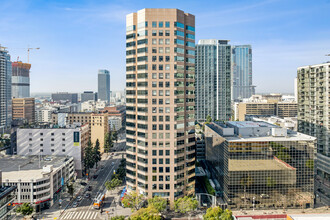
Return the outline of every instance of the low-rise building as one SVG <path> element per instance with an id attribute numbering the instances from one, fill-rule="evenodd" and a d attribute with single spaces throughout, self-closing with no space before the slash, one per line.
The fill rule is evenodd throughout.
<path id="1" fill-rule="evenodd" d="M 78 103 L 78 94 L 76 93 L 60 92 L 59 93 L 55 93 L 51 94 L 51 97 L 53 101 L 58 102 L 67 101 L 71 103 Z"/>
<path id="2" fill-rule="evenodd" d="M 35 99 L 33 98 L 13 98 L 12 101 L 12 118 L 13 120 L 18 119 L 25 119 L 30 123 L 34 123 L 35 121 L 35 114 L 36 116 L 35 109 Z"/>
<path id="3" fill-rule="evenodd" d="M 69 180 L 74 177 L 74 161 L 73 157 L 65 156 L 0 156 L 0 169 L 2 170 L 3 184 L 5 186 L 12 186 L 17 187 L 16 197 L 13 204 L 32 203 L 37 212 L 50 207 L 60 198 L 60 194 L 63 187 Z"/>
<path id="4" fill-rule="evenodd" d="M 17 155 L 24 156 L 36 155 L 49 156 L 69 156 L 74 158 L 75 166 L 75 170 L 78 177 L 82 177 L 84 168 L 83 163 L 83 149 L 87 146 L 89 138 L 89 124 L 82 125 L 84 126 L 73 128 L 59 128 L 47 129 L 25 128 L 19 128 L 17 131 Z"/>
<path id="5" fill-rule="evenodd" d="M 217 179 L 222 189 L 223 199 L 231 209 L 248 209 L 252 208 L 265 209 L 270 209 L 288 207 L 293 208 L 310 207 L 314 207 L 314 161 L 316 138 L 264 122 L 240 121 L 235 122 L 231 121 L 224 124 L 217 122 L 205 125 L 206 159 L 210 165 L 210 172 L 213 178 Z"/>

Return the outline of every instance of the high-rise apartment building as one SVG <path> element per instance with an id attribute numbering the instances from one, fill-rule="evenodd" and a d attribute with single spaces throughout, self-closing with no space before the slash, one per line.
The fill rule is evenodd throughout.
<path id="1" fill-rule="evenodd" d="M 109 71 L 104 69 L 105 70 L 99 70 L 98 73 L 98 99 L 105 101 L 108 101 L 106 102 L 110 103 L 110 73 Z"/>
<path id="2" fill-rule="evenodd" d="M 252 50 L 251 45 L 239 45 L 235 46 L 232 46 L 232 90 L 231 94 L 232 96 L 232 100 L 236 100 L 250 97 L 255 94 L 254 88 L 255 88 L 252 84 Z"/>
<path id="3" fill-rule="evenodd" d="M 11 125 L 12 115 L 11 85 L 12 71 L 12 64 L 10 60 L 10 56 L 8 52 L 5 48 L 0 46 L 0 133 L 3 133 L 4 131 L 9 129 Z"/>
<path id="4" fill-rule="evenodd" d="M 200 40 L 196 47 L 196 108 L 196 120 L 201 122 L 205 121 L 207 116 L 211 116 L 213 120 L 221 120 L 223 121 L 230 120 L 231 116 L 231 57 L 232 53 L 231 45 L 228 44 L 229 40 L 223 40 L 210 39 L 206 40 Z"/>
<path id="5" fill-rule="evenodd" d="M 12 97 L 15 98 L 23 98 L 30 97 L 30 72 L 31 64 L 27 63 L 22 63 L 21 61 L 17 61 L 12 63 Z"/>
<path id="6" fill-rule="evenodd" d="M 322 181 L 324 183 L 329 183 L 330 179 L 330 120 L 329 116 L 330 108 L 330 89 L 329 85 L 330 81 L 330 63 L 299 67 L 297 71 L 298 102 L 298 131 L 309 135 L 317 137 L 317 157 L 316 168 L 318 176 Z"/>
<path id="7" fill-rule="evenodd" d="M 12 101 L 12 118 L 13 120 L 18 119 L 25 119 L 30 123 L 34 123 L 35 121 L 35 98 L 13 98 Z"/>
<path id="8" fill-rule="evenodd" d="M 134 190 L 148 197 L 161 196 L 172 202 L 180 196 L 194 193 L 195 185 L 195 140 L 194 123 L 195 89 L 194 85 L 195 79 L 195 16 L 177 9 L 143 9 L 137 12 L 127 15 L 126 20 L 126 116 L 127 142 L 127 186 L 129 191 Z"/>

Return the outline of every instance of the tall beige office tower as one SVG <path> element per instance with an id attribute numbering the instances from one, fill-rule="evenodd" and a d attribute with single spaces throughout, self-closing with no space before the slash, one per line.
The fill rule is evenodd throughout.
<path id="1" fill-rule="evenodd" d="M 172 202 L 183 195 L 193 194 L 195 186 L 195 160 L 194 113 L 195 99 L 194 91 L 195 73 L 195 16 L 176 9 L 144 9 L 126 16 L 126 81 L 127 121 L 126 125 L 127 133 L 127 185 L 128 191 L 134 190 L 148 197 L 161 196 L 168 199 Z"/>

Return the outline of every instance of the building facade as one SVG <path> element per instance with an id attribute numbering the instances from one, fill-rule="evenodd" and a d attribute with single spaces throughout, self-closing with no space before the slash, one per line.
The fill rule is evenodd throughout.
<path id="1" fill-rule="evenodd" d="M 0 134 L 5 132 L 9 130 L 11 126 L 12 114 L 11 86 L 12 70 L 12 64 L 10 60 L 10 56 L 8 52 L 5 48 L 0 46 Z"/>
<path id="2" fill-rule="evenodd" d="M 114 125 L 117 131 L 122 128 L 125 128 L 126 122 L 126 106 L 124 105 L 118 105 L 116 106 L 105 107 L 102 112 L 107 114 L 108 115 L 110 130 L 114 129 L 113 128 Z"/>
<path id="3" fill-rule="evenodd" d="M 49 156 L 45 157 L 33 156 L 0 156 L 0 168 L 2 171 L 3 181 L 3 185 L 16 187 L 17 192 L 14 202 L 15 205 L 19 205 L 25 203 L 29 203 L 33 205 L 36 212 L 39 212 L 50 207 L 60 199 L 60 195 L 62 192 L 63 186 L 72 178 L 74 178 L 74 160 L 72 157 L 62 156 Z"/>
<path id="4" fill-rule="evenodd" d="M 13 120 L 18 119 L 26 119 L 28 123 L 34 123 L 35 121 L 35 114 L 36 116 L 35 109 L 35 98 L 13 98 L 12 101 L 12 118 Z"/>
<path id="5" fill-rule="evenodd" d="M 195 74 L 195 16 L 177 9 L 143 9 L 135 13 L 128 14 L 126 18 L 126 111 L 127 149 L 126 153 L 127 167 L 127 186 L 129 191 L 134 190 L 148 197 L 161 196 L 173 203 L 179 197 L 194 193 L 195 185 L 195 145 L 194 116 L 195 96 L 194 92 Z"/>
<path id="6" fill-rule="evenodd" d="M 235 103 L 234 106 L 234 120 L 245 121 L 247 116 L 277 116 L 282 118 L 289 117 L 297 117 L 298 113 L 298 104 L 295 102 L 275 102 L 267 103 L 269 102 L 263 103 L 244 103 L 240 102 L 242 103 Z"/>
<path id="7" fill-rule="evenodd" d="M 99 140 L 101 153 L 105 152 L 104 151 L 104 140 L 105 136 L 109 131 L 108 117 L 106 114 L 102 114 L 79 112 L 81 113 L 56 113 L 52 114 L 52 118 L 51 120 L 54 125 L 57 125 L 61 127 L 65 127 L 73 125 L 77 125 L 79 126 L 87 124 L 89 125 L 89 131 L 92 144 L 96 144 L 96 140 Z"/>
<path id="8" fill-rule="evenodd" d="M 15 98 L 25 98 L 30 97 L 30 72 L 31 64 L 27 63 L 23 63 L 20 61 L 15 61 L 17 62 L 12 62 L 12 97 Z"/>
<path id="9" fill-rule="evenodd" d="M 58 102 L 63 102 L 67 101 L 71 103 L 78 103 L 78 94 L 76 93 L 58 92 L 60 93 L 55 93 L 51 94 L 51 97 L 53 101 Z"/>
<path id="10" fill-rule="evenodd" d="M 84 167 L 83 164 L 83 150 L 87 145 L 89 138 L 89 131 L 88 124 L 80 127 L 75 128 L 61 129 L 57 128 L 53 129 L 45 129 L 23 128 L 19 128 L 17 131 L 17 155 L 24 156 L 38 155 L 51 156 L 68 156 L 74 158 L 75 170 L 78 177 L 82 177 Z"/>
<path id="11" fill-rule="evenodd" d="M 232 46 L 232 88 L 231 92 L 232 100 L 237 100 L 251 97 L 255 92 L 255 88 L 252 84 L 252 49 L 251 45 L 239 45 L 235 46 Z"/>
<path id="12" fill-rule="evenodd" d="M 223 121 L 230 120 L 231 116 L 231 60 L 232 52 L 231 45 L 228 44 L 229 40 L 220 40 L 210 39 L 208 40 L 200 40 L 196 46 L 196 120 L 200 122 L 205 122 L 207 115 L 211 116 L 213 120 L 221 120 Z"/>
<path id="13" fill-rule="evenodd" d="M 330 63 L 299 67 L 297 71 L 298 101 L 298 131 L 309 135 L 317 137 L 317 160 L 316 167 L 318 176 L 317 177 L 320 181 L 320 188 L 324 188 L 327 192 L 329 190 L 330 178 L 330 120 L 329 116 L 330 108 L 330 96 L 329 98 L 330 89 L 329 85 L 330 81 Z M 321 184 L 325 182 L 325 186 Z M 330 202 L 329 198 L 327 202 Z"/>
<path id="14" fill-rule="evenodd" d="M 98 73 L 98 99 L 105 101 L 108 103 L 110 103 L 110 73 L 109 71 L 104 69 L 105 70 L 99 70 Z"/>
<path id="15" fill-rule="evenodd" d="M 81 95 L 81 102 L 92 101 L 97 101 L 97 93 L 95 93 L 92 91 L 84 91 Z"/>
<path id="16" fill-rule="evenodd" d="M 304 134 L 291 131 L 281 127 L 263 122 L 258 122 L 238 121 L 240 122 L 214 123 L 205 126 L 206 148 L 206 159 L 209 163 L 210 174 L 218 180 L 221 186 L 224 200 L 228 205 L 230 209 L 267 209 L 314 207 L 314 162 L 316 138 Z"/>

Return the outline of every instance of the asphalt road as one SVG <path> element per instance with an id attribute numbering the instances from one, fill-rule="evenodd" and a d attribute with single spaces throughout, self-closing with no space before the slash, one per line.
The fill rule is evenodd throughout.
<path id="1" fill-rule="evenodd" d="M 88 185 L 92 186 L 92 191 L 85 191 L 80 194 L 83 200 L 79 201 L 75 200 L 79 206 L 73 208 L 72 204 L 68 207 L 59 219 L 71 219 L 69 220 L 78 219 L 101 219 L 99 215 L 100 210 L 95 210 L 93 207 L 93 199 L 100 193 L 105 191 L 105 185 L 104 185 L 107 180 L 110 180 L 112 175 L 119 165 L 126 146 L 125 137 L 123 134 L 120 134 L 118 143 L 115 144 L 114 148 L 115 152 L 110 154 L 107 159 L 103 161 L 100 165 L 102 167 L 96 174 L 99 176 L 95 179 L 91 178 L 92 179 L 86 181 Z M 110 205 L 113 206 L 113 198 L 106 198 L 106 200 L 103 207 L 104 209 L 110 207 Z M 87 193 L 91 196 L 88 198 L 84 197 Z"/>

